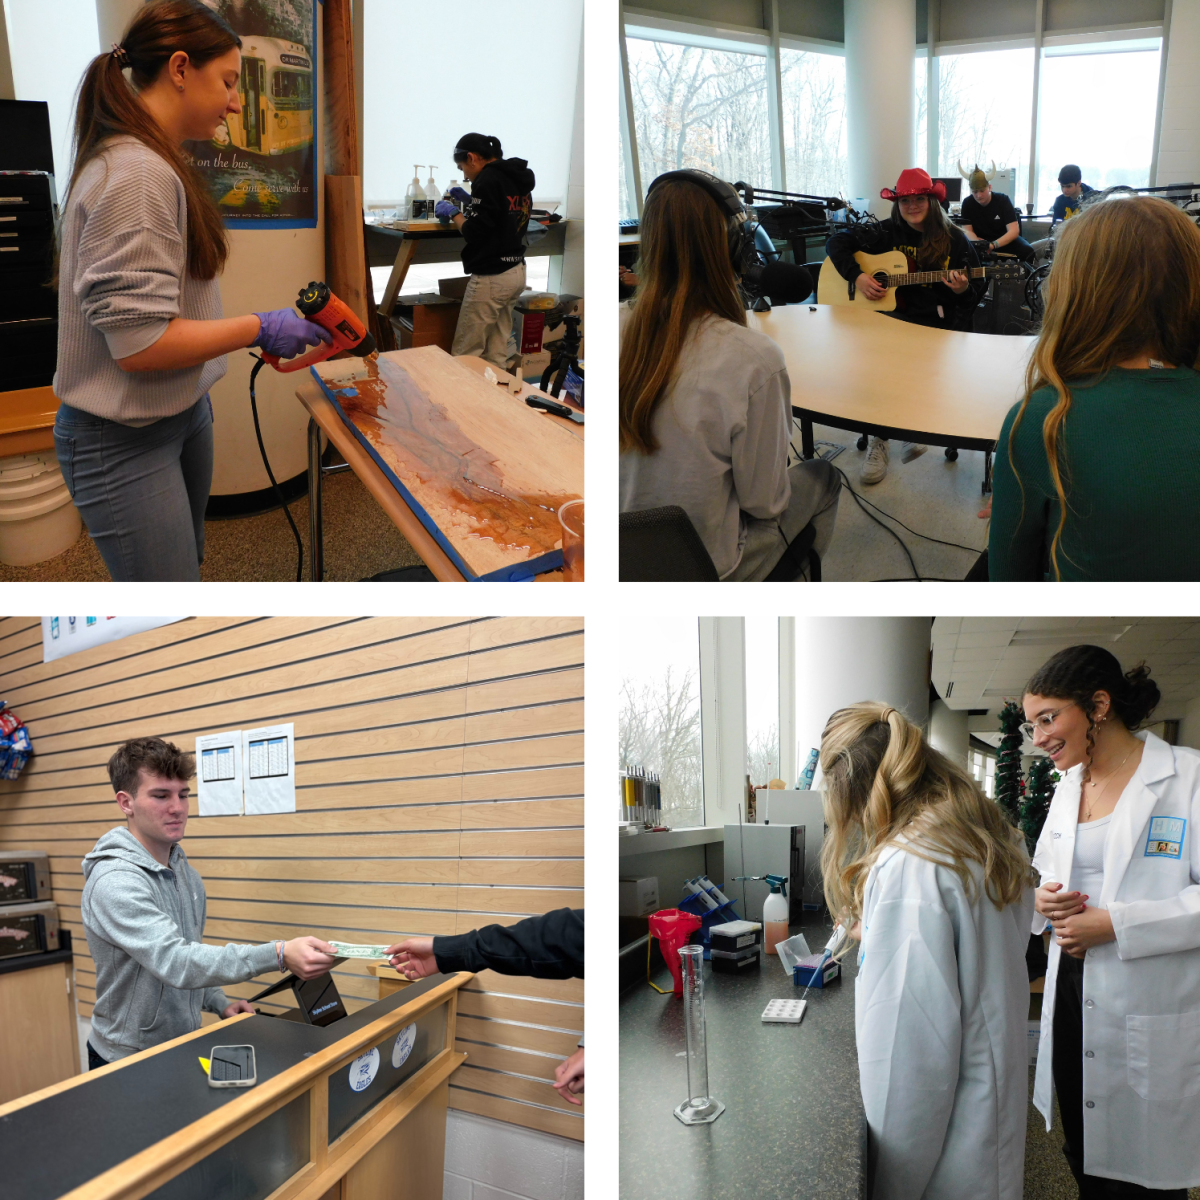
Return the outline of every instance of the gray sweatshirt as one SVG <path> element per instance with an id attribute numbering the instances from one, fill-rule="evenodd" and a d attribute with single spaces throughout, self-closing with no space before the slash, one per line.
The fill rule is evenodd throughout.
<path id="1" fill-rule="evenodd" d="M 102 1057 L 112 1062 L 200 1028 L 201 1009 L 220 1014 L 230 1003 L 219 985 L 244 981 L 277 968 L 276 944 L 211 946 L 202 943 L 207 901 L 202 880 L 178 844 L 172 848 L 169 868 L 160 865 L 126 828 L 116 828 L 103 835 L 82 862 L 85 881 L 81 908 L 88 944 L 96 966 L 96 999 L 92 1016 L 91 1043 Z"/>
<path id="2" fill-rule="evenodd" d="M 620 511 L 624 512 L 678 504 L 688 513 L 722 580 L 732 574 L 740 563 L 747 536 L 748 518 L 771 519 L 787 510 L 792 491 L 786 465 L 791 427 L 790 384 L 782 349 L 761 331 L 710 315 L 696 322 L 680 354 L 678 370 L 652 418 L 652 429 L 660 447 L 654 455 L 625 452 L 619 458 Z M 619 326 L 622 334 L 630 309 L 622 305 Z"/>
<path id="3" fill-rule="evenodd" d="M 89 413 L 121 423 L 141 425 L 184 412 L 226 374 L 226 356 L 186 369 L 126 373 L 115 362 L 154 345 L 175 317 L 205 321 L 223 316 L 218 281 L 196 281 L 187 270 L 187 208 L 183 184 L 169 163 L 135 138 L 116 137 L 87 165 L 68 196 L 61 231 L 58 362 L 53 389 L 60 400 Z"/>

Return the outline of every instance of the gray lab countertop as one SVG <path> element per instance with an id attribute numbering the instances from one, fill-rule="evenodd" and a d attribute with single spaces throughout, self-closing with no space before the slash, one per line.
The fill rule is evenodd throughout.
<path id="1" fill-rule="evenodd" d="M 704 969 L 710 1093 L 727 1108 L 712 1124 L 686 1127 L 672 1113 L 687 1093 L 682 999 L 660 995 L 643 982 L 622 994 L 620 1006 L 620 1194 L 623 1200 L 792 1200 L 799 1196 L 821 1196 L 823 1200 L 859 1200 L 866 1195 L 866 1129 L 861 1101 L 854 1029 L 854 955 L 842 964 L 843 976 L 824 989 L 809 990 L 807 1011 L 800 1026 L 761 1023 L 761 1013 L 771 998 L 799 998 L 804 990 L 789 983 L 776 957 L 764 955 L 760 969 L 744 976 L 713 974 L 709 963 Z M 814 953 L 829 937 L 825 913 L 807 914 L 800 927 Z M 665 969 L 654 980 L 662 988 L 670 985 Z"/>

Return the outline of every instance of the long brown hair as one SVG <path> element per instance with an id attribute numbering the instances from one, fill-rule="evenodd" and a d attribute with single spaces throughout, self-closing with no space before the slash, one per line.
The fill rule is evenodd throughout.
<path id="1" fill-rule="evenodd" d="M 659 448 L 651 430 L 653 416 L 677 372 L 681 350 L 694 324 L 709 313 L 744 326 L 747 322 L 729 252 L 725 217 L 714 200 L 698 184 L 671 178 L 654 187 L 647 199 L 641 222 L 639 282 L 621 346 L 619 365 L 620 450 L 652 454 Z"/>
<path id="2" fill-rule="evenodd" d="M 1073 401 L 1071 382 L 1098 381 L 1120 362 L 1144 353 L 1179 366 L 1195 366 L 1200 352 L 1200 230 L 1176 205 L 1157 197 L 1137 196 L 1099 203 L 1071 219 L 1061 235 L 1045 290 L 1045 309 L 1041 330 L 1026 372 L 1024 399 L 1011 427 L 1008 451 L 1014 474 L 1013 443 L 1033 393 L 1046 385 L 1054 388 L 1059 399 L 1043 422 L 1043 442 L 1060 507 L 1059 521 L 1049 552 L 1056 579 L 1061 577 L 1057 556 L 1067 515 L 1066 464 L 1060 449 L 1061 434 Z"/>
<path id="3" fill-rule="evenodd" d="M 922 237 L 917 256 L 917 266 L 924 270 L 936 270 L 942 268 L 950 253 L 954 227 L 936 198 L 930 194 L 926 215 L 921 225 Z M 898 202 L 893 202 L 891 218 L 894 227 L 902 231 L 912 228 L 904 219 Z"/>
<path id="4" fill-rule="evenodd" d="M 981 866 L 986 896 L 998 910 L 1017 902 L 1033 880 L 1023 837 L 963 769 L 927 744 L 920 730 L 897 710 L 879 702 L 862 702 L 834 712 L 822 735 L 820 759 L 824 774 L 825 820 L 829 828 L 820 854 L 825 896 L 830 912 L 848 931 L 862 916 L 865 887 L 870 870 L 882 850 L 903 836 L 905 851 L 955 871 L 972 899 L 976 885 L 969 863 Z"/>
<path id="5" fill-rule="evenodd" d="M 140 9 L 125 34 L 121 46 L 130 67 L 133 87 L 124 79 L 122 61 L 111 52 L 96 56 L 87 67 L 78 93 L 74 137 L 74 164 L 69 186 L 73 187 L 87 164 L 100 153 L 106 140 L 121 134 L 136 138 L 168 162 L 182 181 L 186 197 L 188 266 L 193 278 L 210 281 L 223 269 L 228 252 L 227 234 L 219 212 L 205 184 L 180 146 L 174 143 L 135 94 L 153 84 L 174 52 L 183 51 L 197 68 L 241 45 L 241 40 L 225 20 L 198 0 L 159 0 Z"/>

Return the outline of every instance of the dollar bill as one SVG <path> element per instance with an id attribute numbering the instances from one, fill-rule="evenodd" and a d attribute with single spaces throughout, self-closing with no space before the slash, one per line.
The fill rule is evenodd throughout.
<path id="1" fill-rule="evenodd" d="M 329 944 L 333 947 L 337 957 L 370 960 L 382 960 L 388 957 L 386 944 L 374 945 L 353 944 L 330 940 Z"/>

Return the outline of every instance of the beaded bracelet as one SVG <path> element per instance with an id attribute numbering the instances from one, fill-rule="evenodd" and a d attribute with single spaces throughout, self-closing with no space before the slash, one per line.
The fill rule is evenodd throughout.
<path id="1" fill-rule="evenodd" d="M 278 968 L 281 973 L 285 973 L 284 948 L 284 943 L 278 940 L 275 944 L 278 962 Z"/>

